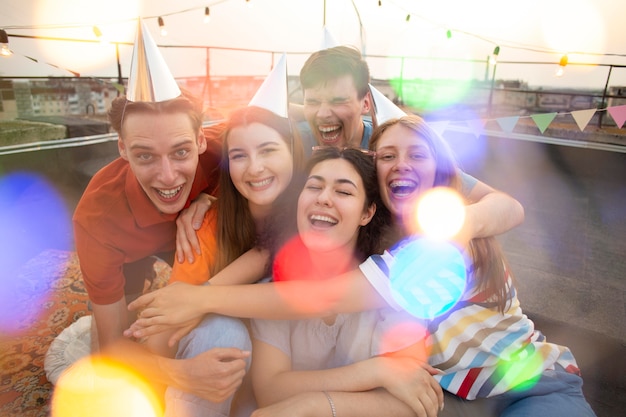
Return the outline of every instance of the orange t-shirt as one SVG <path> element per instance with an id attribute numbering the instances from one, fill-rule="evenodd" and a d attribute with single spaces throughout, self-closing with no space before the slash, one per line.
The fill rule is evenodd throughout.
<path id="1" fill-rule="evenodd" d="M 186 261 L 182 263 L 176 262 L 174 263 L 169 283 L 178 282 L 183 282 L 196 285 L 202 284 L 206 282 L 211 278 L 210 271 L 214 264 L 216 253 L 218 249 L 216 236 L 217 216 L 217 209 L 210 209 L 206 214 L 200 229 L 196 232 L 201 248 L 201 254 L 196 256 L 194 262 L 190 264 Z"/>

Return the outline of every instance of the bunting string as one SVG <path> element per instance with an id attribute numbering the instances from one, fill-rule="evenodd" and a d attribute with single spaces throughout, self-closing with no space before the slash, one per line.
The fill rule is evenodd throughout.
<path id="1" fill-rule="evenodd" d="M 560 119 L 571 117 L 580 131 L 584 131 L 596 113 L 605 112 L 610 116 L 615 123 L 618 129 L 622 129 L 626 121 L 626 104 L 623 105 L 610 106 L 603 109 L 586 109 L 567 112 L 559 112 L 539 113 L 526 116 L 506 116 L 495 118 L 468 119 L 460 122 L 470 129 L 476 137 L 483 135 L 488 122 L 496 122 L 497 126 L 505 133 L 512 133 L 515 128 L 521 119 L 531 119 L 542 135 L 543 135 L 553 122 Z M 441 135 L 453 121 L 445 120 L 428 123 Z"/>

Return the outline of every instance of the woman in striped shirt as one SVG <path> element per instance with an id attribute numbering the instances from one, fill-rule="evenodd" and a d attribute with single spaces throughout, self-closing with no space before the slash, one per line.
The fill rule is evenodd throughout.
<path id="1" fill-rule="evenodd" d="M 580 373 L 573 355 L 567 347 L 549 343 L 522 311 L 503 254 L 494 237 L 472 238 L 459 254 L 460 262 L 448 262 L 456 253 L 437 242 L 425 242 L 420 231 L 413 224 L 416 201 L 434 187 L 444 187 L 460 192 L 459 170 L 446 143 L 419 116 L 407 116 L 384 123 L 376 130 L 369 147 L 376 151 L 377 171 L 382 200 L 395 217 L 396 232 L 401 241 L 384 254 L 371 257 L 359 267 L 368 280 L 391 307 L 407 310 L 407 320 L 419 325 L 425 331 L 421 337 L 416 331 L 415 337 L 422 339 L 429 364 L 441 370 L 435 377 L 446 391 L 468 400 L 487 398 L 486 405 L 498 415 L 505 416 L 547 415 L 554 416 L 594 416 L 583 395 Z M 440 256 L 446 260 L 430 271 L 426 265 L 435 264 Z"/>

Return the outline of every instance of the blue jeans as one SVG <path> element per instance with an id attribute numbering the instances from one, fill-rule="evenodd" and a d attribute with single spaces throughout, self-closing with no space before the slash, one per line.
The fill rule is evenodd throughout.
<path id="1" fill-rule="evenodd" d="M 514 389 L 506 393 L 494 397 L 471 400 L 465 400 L 444 391 L 445 399 L 444 398 L 445 407 L 438 417 L 530 417 L 539 416 L 562 417 L 593 417 L 595 414 L 585 399 L 582 390 L 582 379 L 577 375 L 566 372 L 563 368 L 557 365 L 555 371 L 544 371 L 539 380 L 532 386 L 525 390 Z"/>
<path id="2" fill-rule="evenodd" d="M 207 316 L 198 326 L 180 341 L 176 357 L 178 359 L 190 358 L 213 348 L 224 347 L 234 347 L 244 350 L 251 351 L 251 340 L 246 326 L 241 320 L 213 314 Z M 229 417 L 233 396 L 221 403 L 215 403 L 173 387 L 168 387 L 165 394 L 165 417 L 176 416 L 194 417 L 198 416 L 209 417 Z M 248 372 L 250 365 L 250 358 L 248 358 L 246 368 Z"/>
<path id="3" fill-rule="evenodd" d="M 513 390 L 490 399 L 496 402 L 499 416 L 506 417 L 539 416 L 564 417 L 594 417 L 595 414 L 586 400 L 582 391 L 583 380 L 577 375 L 567 372 L 561 367 L 557 365 L 555 370 L 546 370 L 533 386 L 525 390 Z"/>

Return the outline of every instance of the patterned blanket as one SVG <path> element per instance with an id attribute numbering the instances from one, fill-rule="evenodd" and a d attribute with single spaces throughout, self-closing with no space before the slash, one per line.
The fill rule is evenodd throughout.
<path id="1" fill-rule="evenodd" d="M 87 303 L 88 299 L 83 284 L 76 254 L 72 252 L 49 250 L 41 253 L 26 264 L 10 284 L 3 282 L 0 291 L 11 291 L 11 295 L 0 309 L 0 341 L 0 371 L 1 377 L 0 400 L 0 416 L 41 417 L 50 415 L 50 402 L 54 386 L 47 380 L 44 370 L 44 357 L 52 341 L 68 326 L 81 317 L 89 314 Z M 159 260 L 155 267 L 159 278 L 155 281 L 154 288 L 163 285 L 169 276 L 169 265 Z"/>

